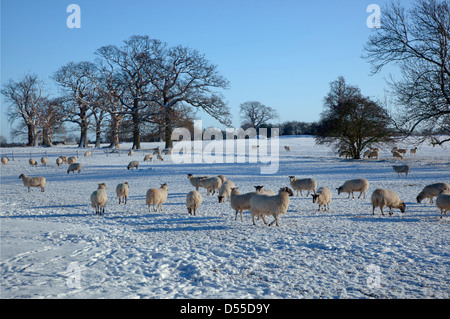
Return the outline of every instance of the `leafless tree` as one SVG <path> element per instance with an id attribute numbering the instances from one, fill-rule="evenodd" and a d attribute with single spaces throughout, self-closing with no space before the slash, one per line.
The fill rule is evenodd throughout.
<path id="1" fill-rule="evenodd" d="M 21 119 L 23 120 L 23 124 L 27 127 L 28 146 L 38 146 L 38 136 L 40 132 L 41 118 L 41 109 L 47 101 L 47 97 L 44 91 L 44 85 L 37 75 L 29 73 L 24 75 L 22 79 L 18 81 L 9 80 L 3 87 L 1 91 L 9 105 L 8 113 L 8 117 L 11 122 Z"/>
<path id="2" fill-rule="evenodd" d="M 242 125 L 248 127 L 252 127 L 258 129 L 262 124 L 266 124 L 270 120 L 275 119 L 279 117 L 276 110 L 261 103 L 257 101 L 248 101 L 240 105 L 240 111 L 241 117 L 243 121 Z"/>
<path id="3" fill-rule="evenodd" d="M 446 0 L 417 0 L 409 11 L 398 3 L 392 3 L 382 9 L 381 28 L 374 30 L 365 47 L 366 54 L 365 58 L 372 64 L 372 73 L 377 73 L 388 64 L 395 64 L 400 68 L 402 75 L 402 80 L 391 79 L 389 83 L 397 103 L 401 106 L 398 117 L 399 125 L 406 134 L 411 133 L 418 127 L 428 132 L 450 135 L 450 2 Z M 450 138 L 438 139 L 433 137 L 432 142 L 437 145 L 450 141 Z"/>
<path id="4" fill-rule="evenodd" d="M 66 95 L 68 102 L 65 103 L 66 109 L 66 120 L 78 124 L 80 127 L 80 136 L 79 147 L 88 147 L 88 135 L 89 119 L 93 114 L 93 110 L 98 104 L 96 99 L 98 99 L 96 89 L 91 83 L 92 75 L 96 72 L 96 68 L 94 64 L 90 62 L 81 62 L 77 63 L 71 62 L 62 67 L 54 74 L 53 78 L 60 86 Z"/>
<path id="5" fill-rule="evenodd" d="M 42 128 L 42 145 L 44 146 L 51 147 L 53 142 L 53 134 L 58 131 L 62 128 L 65 116 L 63 104 L 65 103 L 64 98 L 60 97 L 56 97 L 58 98 L 47 99 L 46 103 L 43 103 L 42 107 L 40 110 L 40 120 Z"/>

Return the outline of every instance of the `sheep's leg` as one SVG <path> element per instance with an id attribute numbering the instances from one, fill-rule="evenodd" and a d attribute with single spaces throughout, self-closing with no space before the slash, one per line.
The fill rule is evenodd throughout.
<path id="1" fill-rule="evenodd" d="M 269 227 L 273 225 L 273 223 L 276 223 L 276 226 L 279 227 L 278 219 L 278 215 L 276 213 L 274 216 L 274 220 L 268 225 Z"/>
<path id="2" fill-rule="evenodd" d="M 30 192 L 30 187 L 28 187 L 28 192 Z"/>
<path id="3" fill-rule="evenodd" d="M 375 212 L 375 206 L 373 206 L 373 215 L 375 215 L 374 210 Z"/>
<path id="4" fill-rule="evenodd" d="M 241 208 L 240 213 L 241 221 L 243 221 L 243 211 Z"/>
<path id="5" fill-rule="evenodd" d="M 392 212 L 392 207 L 388 207 L 390 208 L 389 215 L 390 215 L 394 214 Z"/>
<path id="6" fill-rule="evenodd" d="M 266 222 L 263 214 L 260 214 L 260 216 L 263 221 L 266 226 L 267 224 L 267 222 Z"/>

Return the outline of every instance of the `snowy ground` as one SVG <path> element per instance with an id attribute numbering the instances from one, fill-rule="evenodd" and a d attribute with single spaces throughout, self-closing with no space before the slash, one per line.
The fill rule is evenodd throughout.
<path id="1" fill-rule="evenodd" d="M 94 150 L 93 158 L 83 158 L 84 150 L 78 150 L 83 167 L 81 174 L 66 174 L 67 164 L 57 168 L 54 160 L 61 154 L 76 155 L 77 147 L 1 149 L 3 155 L 16 158 L 1 168 L 1 198 L 0 219 L 1 225 L 0 298 L 313 298 L 450 298 L 450 217 L 441 219 L 436 206 L 425 201 L 418 205 L 415 198 L 425 185 L 440 181 L 450 183 L 450 152 L 448 148 L 420 146 L 416 157 L 407 156 L 404 161 L 412 166 L 409 177 L 398 177 L 391 166 L 400 162 L 392 159 L 388 148 L 384 149 L 379 160 L 347 160 L 338 158 L 329 148 L 315 145 L 313 138 L 305 137 L 280 138 L 280 164 L 278 172 L 272 175 L 260 175 L 261 163 L 195 164 L 174 164 L 168 155 L 163 162 L 143 162 L 144 152 L 137 152 L 131 157 Z M 318 212 L 310 197 L 292 197 L 288 213 L 280 218 L 280 227 L 266 227 L 260 220 L 255 227 L 248 212 L 244 212 L 244 221 L 235 221 L 229 203 L 218 203 L 217 197 L 206 197 L 206 190 L 201 190 L 204 200 L 197 216 L 188 216 L 185 204 L 186 193 L 193 189 L 186 177 L 188 173 L 214 176 L 222 173 L 235 182 L 241 192 L 253 191 L 253 186 L 259 184 L 274 190 L 289 185 L 288 175 L 316 178 L 318 186 L 328 186 L 334 191 L 330 212 Z M 397 209 L 392 216 L 381 216 L 379 209 L 373 217 L 370 196 L 373 190 L 381 187 L 395 190 L 406 203 L 407 209 L 403 216 Z M 169 185 L 169 197 L 163 212 L 149 212 L 145 202 L 145 194 L 148 188 L 158 187 L 162 182 Z M 348 199 L 346 194 L 337 195 L 336 190 L 345 180 L 366 177 L 371 184 L 365 199 Z M 107 184 L 109 198 L 104 217 L 95 216 L 90 205 L 90 195 L 102 181 Z M 44 194 L 34 187 L 29 194 L 18 177 L 22 172 L 30 176 L 42 175 L 48 179 Z M 130 185 L 130 197 L 127 205 L 119 205 L 115 193 L 116 184 L 127 181 Z M 28 161 L 30 154 L 38 161 L 47 150 L 49 159 L 48 166 L 29 167 Z M 129 160 L 140 160 L 140 170 L 126 170 Z M 292 146 L 290 154 L 284 151 L 284 145 Z M 153 148 L 156 144 L 144 144 L 145 148 Z"/>

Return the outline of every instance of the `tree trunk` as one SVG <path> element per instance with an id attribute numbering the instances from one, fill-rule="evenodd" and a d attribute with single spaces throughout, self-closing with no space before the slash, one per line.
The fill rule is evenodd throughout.
<path id="1" fill-rule="evenodd" d="M 119 144 L 119 120 L 117 115 L 113 113 L 111 113 L 111 138 L 110 143 L 111 141 L 110 147 L 117 147 Z"/>
<path id="2" fill-rule="evenodd" d="M 27 146 L 32 146 L 34 145 L 33 134 L 33 126 L 31 124 L 27 124 L 28 136 L 28 141 Z"/>
<path id="3" fill-rule="evenodd" d="M 140 123 L 139 114 L 137 110 L 136 108 L 136 110 L 133 114 L 133 144 L 132 149 L 141 149 L 140 142 Z M 135 106 L 137 103 L 137 99 L 135 102 Z"/>
<path id="4" fill-rule="evenodd" d="M 81 119 L 80 129 L 81 128 L 79 145 L 77 146 L 80 148 L 86 148 L 88 145 L 87 138 L 87 134 L 88 128 L 87 117 L 86 119 L 85 117 Z"/>
<path id="5" fill-rule="evenodd" d="M 173 130 L 171 113 L 172 111 L 171 109 L 169 110 L 166 109 L 165 120 L 164 135 L 165 133 L 165 148 L 173 148 L 172 136 Z"/>
<path id="6" fill-rule="evenodd" d="M 49 139 L 49 131 L 48 126 L 45 125 L 43 128 L 42 133 L 42 146 L 51 147 L 51 141 Z"/>
<path id="7" fill-rule="evenodd" d="M 95 146 L 96 148 L 100 148 L 101 136 L 101 122 L 99 121 L 97 121 L 96 126 L 96 135 Z"/>

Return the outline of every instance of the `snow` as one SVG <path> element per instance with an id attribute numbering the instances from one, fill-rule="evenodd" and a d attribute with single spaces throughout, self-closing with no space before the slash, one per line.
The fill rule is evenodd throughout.
<path id="1" fill-rule="evenodd" d="M 93 149 L 93 158 L 83 158 L 84 151 L 72 146 L 59 146 L 51 149 L 35 148 L 1 149 L 2 154 L 16 159 L 1 167 L 1 252 L 0 259 L 0 298 L 138 298 L 241 299 L 268 298 L 279 299 L 322 298 L 429 298 L 449 299 L 450 295 L 450 253 L 448 243 L 450 232 L 450 216 L 441 218 L 438 209 L 426 200 L 418 204 L 415 198 L 424 186 L 436 182 L 450 182 L 450 152 L 448 147 L 419 146 L 416 157 L 408 156 L 402 161 L 394 160 L 386 146 L 378 160 L 346 160 L 338 157 L 330 148 L 315 145 L 313 137 L 280 137 L 278 170 L 275 174 L 261 175 L 262 163 L 174 163 L 169 156 L 164 156 L 164 161 L 142 162 L 145 152 L 137 151 L 132 157 L 126 156 L 127 144 L 123 145 L 124 154 L 106 154 L 103 149 Z M 187 193 L 193 189 L 187 178 L 188 173 L 213 176 L 221 174 L 234 181 L 242 193 L 254 190 L 253 185 L 264 185 L 266 189 L 276 190 L 289 184 L 289 175 L 315 178 L 319 186 L 327 186 L 332 190 L 333 198 L 328 212 L 318 211 L 311 197 L 292 196 L 288 213 L 280 218 L 280 227 L 267 227 L 260 220 L 255 227 L 248 212 L 244 212 L 244 221 L 235 221 L 235 213 L 227 202 L 218 204 L 217 196 L 206 196 L 206 190 L 201 189 L 204 200 L 196 216 L 189 216 L 185 204 Z M 375 188 L 391 188 L 405 201 L 407 209 L 403 215 L 396 208 L 393 215 L 382 216 L 378 208 L 373 217 L 370 196 Z M 336 189 L 347 179 L 368 178 L 370 186 L 365 199 L 348 199 L 346 194 L 337 195 Z M 146 190 L 168 183 L 169 195 L 162 212 L 149 212 L 145 202 Z M 96 216 L 90 204 L 90 195 L 99 183 L 106 183 L 108 198 L 105 216 Z M 67 173 L 67 164 L 57 168 L 54 160 L 60 155 L 77 155 L 83 166 L 81 173 Z M 18 177 L 22 172 L 30 176 L 45 176 L 47 180 L 45 193 L 34 187 L 29 194 Z M 119 205 L 115 192 L 116 184 L 127 181 L 130 185 L 130 196 L 126 205 Z M 407 162 L 411 167 L 410 176 L 398 177 L 391 165 Z M 38 162 L 47 150 L 49 160 L 48 166 L 29 167 L 28 162 L 31 153 Z M 130 160 L 140 160 L 139 170 L 126 170 Z M 144 143 L 144 148 L 162 147 L 162 143 Z M 291 146 L 291 152 L 284 151 L 284 145 Z"/>

